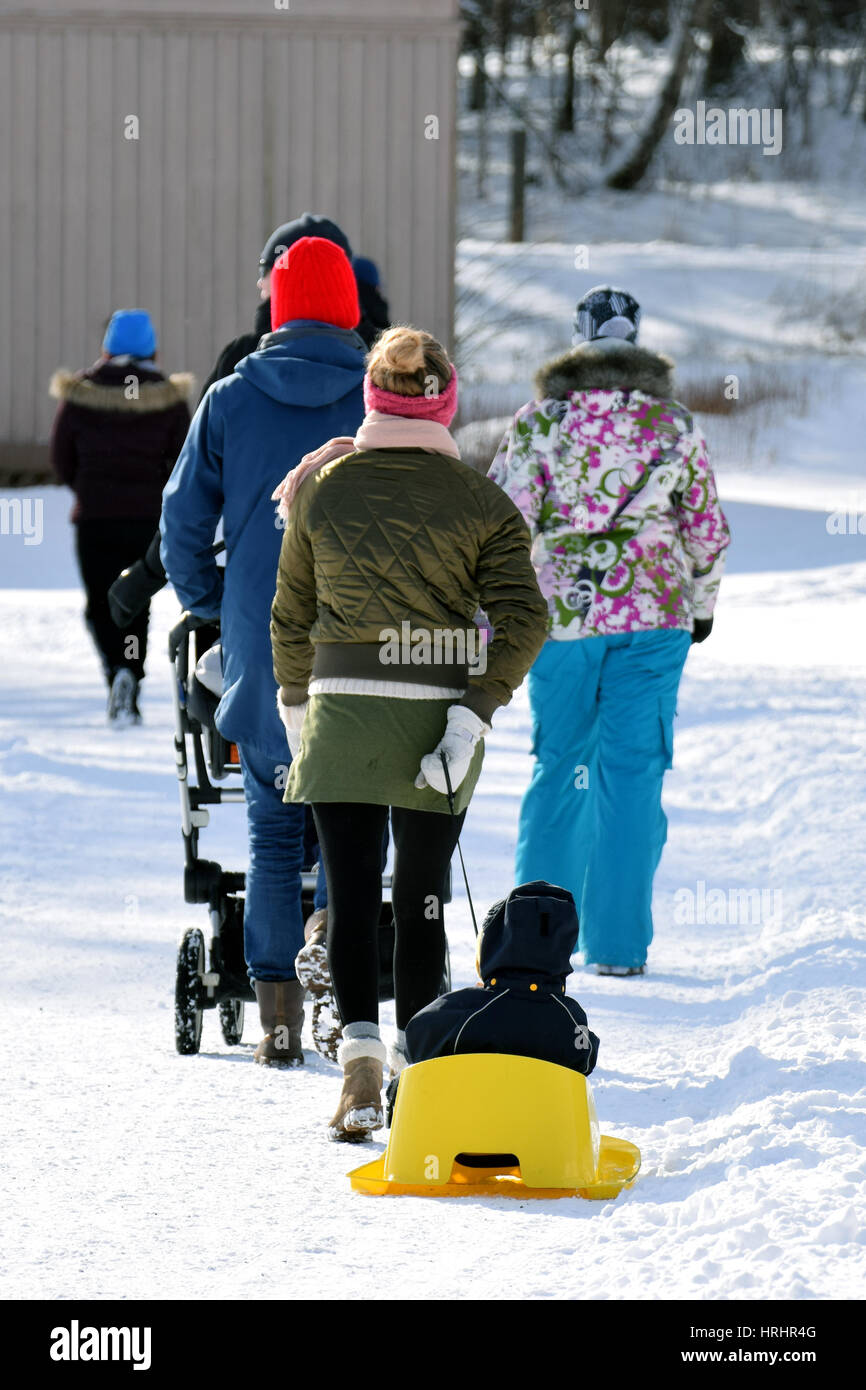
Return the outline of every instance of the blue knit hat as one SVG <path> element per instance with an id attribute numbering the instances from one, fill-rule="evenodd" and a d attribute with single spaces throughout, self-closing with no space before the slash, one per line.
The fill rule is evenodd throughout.
<path id="1" fill-rule="evenodd" d="M 355 256 L 352 262 L 357 282 L 378 287 L 380 280 L 380 274 L 376 263 L 370 258 Z"/>
<path id="2" fill-rule="evenodd" d="M 103 341 L 103 351 L 110 356 L 128 355 L 132 357 L 144 359 L 150 358 L 155 354 L 157 343 L 155 331 L 149 314 L 141 309 L 127 309 L 116 311 L 111 317 Z"/>
<path id="3" fill-rule="evenodd" d="M 573 342 L 592 341 L 602 338 L 614 338 L 632 343 L 637 341 L 641 310 L 636 300 L 626 291 L 609 286 L 597 286 L 584 295 L 575 308 Z"/>

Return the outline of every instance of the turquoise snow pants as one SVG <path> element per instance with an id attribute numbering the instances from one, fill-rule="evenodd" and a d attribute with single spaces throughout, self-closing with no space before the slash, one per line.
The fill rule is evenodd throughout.
<path id="1" fill-rule="evenodd" d="M 644 964 L 653 931 L 651 910 L 652 882 L 666 838 L 667 821 L 660 801 L 664 771 L 671 766 L 677 689 L 690 644 L 689 632 L 665 629 L 546 643 L 529 673 L 535 766 L 521 809 L 516 860 L 516 883 L 543 879 L 571 890 L 580 916 L 579 945 L 587 962 L 629 967 Z"/>

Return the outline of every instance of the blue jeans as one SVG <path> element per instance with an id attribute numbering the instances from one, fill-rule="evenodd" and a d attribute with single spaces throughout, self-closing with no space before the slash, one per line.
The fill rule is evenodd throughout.
<path id="1" fill-rule="evenodd" d="M 313 900 L 313 910 L 317 911 L 328 906 L 326 877 L 311 806 L 305 804 L 305 818 L 303 852 L 303 861 L 305 869 L 309 870 L 317 866 L 316 884 Z"/>
<path id="2" fill-rule="evenodd" d="M 295 978 L 295 958 L 304 943 L 301 889 L 301 870 L 303 862 L 304 805 L 283 804 L 283 791 L 277 784 L 280 769 L 288 760 L 288 749 L 278 764 L 259 749 L 246 744 L 239 747 L 247 816 L 249 855 L 244 916 L 244 949 L 250 980 L 275 981 Z"/>
<path id="3" fill-rule="evenodd" d="M 580 918 L 579 944 L 587 962 L 629 967 L 644 964 L 653 933 L 651 905 L 653 879 L 666 838 L 668 823 L 661 804 L 663 775 L 672 762 L 673 728 L 678 686 L 690 643 L 689 632 L 664 629 L 546 643 L 529 674 L 535 766 L 521 809 L 516 862 L 517 883 L 544 879 L 571 890 Z"/>
<path id="4" fill-rule="evenodd" d="M 326 877 L 320 849 L 319 848 L 317 861 L 318 865 L 318 871 L 314 895 L 313 904 L 314 912 L 327 907 L 328 899 Z"/>

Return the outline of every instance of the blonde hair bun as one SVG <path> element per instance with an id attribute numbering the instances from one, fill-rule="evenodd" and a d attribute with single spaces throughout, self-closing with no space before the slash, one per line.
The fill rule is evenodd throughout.
<path id="1" fill-rule="evenodd" d="M 425 368 L 425 335 L 418 330 L 407 327 L 397 327 L 388 331 L 377 345 L 379 349 L 379 358 L 385 370 L 401 375 L 412 375 Z"/>
<path id="2" fill-rule="evenodd" d="M 444 348 L 431 334 L 408 325 L 397 325 L 382 333 L 376 340 L 367 358 L 367 370 L 373 383 L 382 389 L 408 396 L 423 395 L 428 379 L 432 376 L 438 379 L 440 390 L 446 389 L 451 376 L 451 365 Z"/>

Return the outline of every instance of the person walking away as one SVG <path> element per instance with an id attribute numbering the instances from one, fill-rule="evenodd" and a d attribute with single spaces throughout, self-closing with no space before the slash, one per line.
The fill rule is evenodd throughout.
<path id="1" fill-rule="evenodd" d="M 375 331 L 374 337 L 381 331 L 386 330 L 390 325 L 390 317 L 388 304 L 382 293 L 379 268 L 371 258 L 356 256 L 353 260 L 353 266 L 358 284 L 360 305 L 365 319 Z"/>
<path id="2" fill-rule="evenodd" d="M 351 246 L 343 230 L 331 218 L 305 211 L 298 217 L 278 226 L 268 238 L 259 257 L 257 287 L 260 295 L 252 331 L 240 335 L 227 344 L 219 354 L 214 369 L 203 390 L 203 396 L 213 383 L 232 373 L 241 359 L 256 350 L 261 337 L 271 331 L 271 275 L 277 259 L 303 237 L 318 237 L 332 242 L 343 250 L 349 259 L 353 260 Z M 370 345 L 378 330 L 369 322 L 361 304 L 361 317 L 355 331 Z"/>
<path id="3" fill-rule="evenodd" d="M 337 431 L 355 430 L 363 415 L 364 343 L 354 331 L 360 315 L 354 276 L 346 254 L 323 238 L 303 237 L 278 259 L 273 269 L 270 300 L 273 332 L 225 378 L 211 386 L 194 417 L 187 441 L 163 499 L 161 560 L 184 608 L 204 620 L 220 620 L 224 689 L 215 717 L 220 733 L 239 747 L 247 812 L 249 852 L 244 921 L 245 959 L 255 988 L 264 1037 L 256 1049 L 256 1061 L 302 1063 L 303 990 L 293 964 L 303 942 L 301 893 L 304 823 L 304 806 L 283 804 L 281 791 L 287 760 L 286 738 L 277 713 L 269 635 L 269 612 L 274 590 L 281 535 L 270 494 L 277 483 L 302 455 Z M 218 568 L 210 549 L 221 518 L 227 551 L 224 572 Z"/>
<path id="4" fill-rule="evenodd" d="M 509 701 L 544 640 L 547 614 L 530 561 L 528 530 L 517 509 L 499 489 L 462 462 L 448 427 L 457 407 L 457 375 L 443 347 L 429 333 L 398 326 L 379 337 L 368 357 L 363 391 L 367 414 L 355 436 L 331 440 L 304 462 L 283 491 L 287 514 L 271 620 L 274 670 L 293 757 L 285 799 L 312 804 L 326 871 L 328 894 L 327 956 L 344 1036 L 337 1056 L 343 1071 L 342 1093 L 327 1132 L 334 1141 L 362 1140 L 383 1124 L 381 1087 L 386 1054 L 378 1023 L 378 930 L 382 896 L 381 837 L 390 808 L 394 852 L 392 898 L 396 935 L 394 969 L 397 1034 L 391 1070 L 405 1062 L 403 1031 L 411 1017 L 438 995 L 446 956 L 442 904 L 450 859 L 481 767 L 484 738 L 495 710 Z M 489 649 L 483 646 L 472 618 L 481 604 L 495 631 Z M 443 756 L 454 794 L 454 816 L 450 815 Z"/>
<path id="5" fill-rule="evenodd" d="M 147 311 L 133 309 L 114 312 L 106 329 L 101 358 L 90 368 L 74 373 L 62 367 L 51 377 L 50 394 L 59 401 L 49 445 L 54 473 L 76 494 L 71 519 L 76 528 L 76 555 L 86 598 L 85 619 L 99 655 L 108 687 L 108 720 L 116 729 L 141 722 L 137 696 L 145 673 L 149 602 L 121 629 L 111 620 L 107 593 L 119 570 L 143 557 L 159 519 L 162 493 L 191 423 L 187 401 L 194 382 L 190 374 L 163 375 L 156 365 L 156 333 Z"/>
<path id="6" fill-rule="evenodd" d="M 678 686 L 689 646 L 709 634 L 730 536 L 701 434 L 687 409 L 674 398 L 671 360 L 637 345 L 640 306 L 627 292 L 603 285 L 589 292 L 576 307 L 574 348 L 542 367 L 536 378 L 537 398 L 518 410 L 488 473 L 517 505 L 530 526 L 534 565 L 549 606 L 549 636 L 529 676 L 535 767 L 521 807 L 515 873 L 517 883 L 543 878 L 569 889 L 579 907 L 581 951 L 600 974 L 642 974 L 652 936 L 651 888 L 668 829 L 661 801 L 664 771 L 672 765 L 673 727 Z"/>

